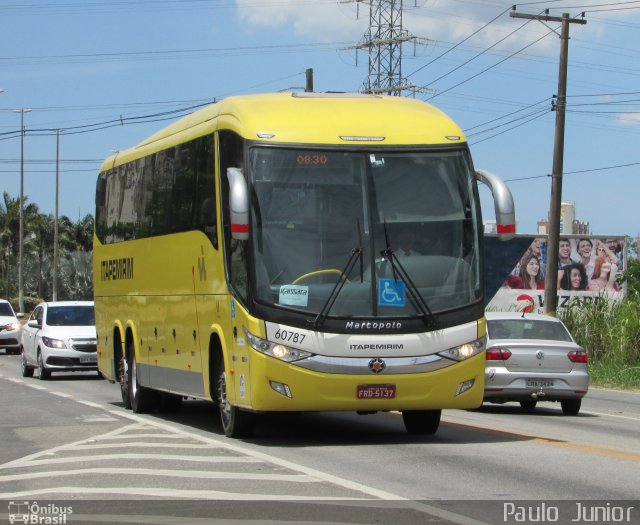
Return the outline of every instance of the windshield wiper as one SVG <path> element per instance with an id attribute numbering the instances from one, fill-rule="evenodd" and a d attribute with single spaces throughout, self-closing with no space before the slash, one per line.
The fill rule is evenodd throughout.
<path id="1" fill-rule="evenodd" d="M 429 307 L 427 303 L 410 277 L 396 256 L 390 245 L 386 220 L 385 218 L 384 225 L 385 242 L 386 246 L 381 252 L 382 257 L 390 262 L 392 268 L 394 281 L 398 282 L 398 275 L 406 284 L 413 303 L 417 309 L 422 315 L 423 320 L 427 327 L 437 327 L 438 322 Z"/>
<path id="2" fill-rule="evenodd" d="M 360 259 L 360 278 L 363 283 L 363 269 L 362 246 L 362 235 L 360 225 L 358 219 L 357 224 L 359 246 L 353 248 L 350 253 L 350 256 L 340 277 L 328 297 L 323 307 L 313 321 L 310 321 L 315 328 L 321 327 L 324 323 L 329 312 L 336 300 L 339 294 L 347 280 L 347 277 L 353 268 L 357 260 Z"/>

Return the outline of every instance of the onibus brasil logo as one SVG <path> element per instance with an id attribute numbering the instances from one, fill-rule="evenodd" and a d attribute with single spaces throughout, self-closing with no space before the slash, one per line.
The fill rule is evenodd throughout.
<path id="1" fill-rule="evenodd" d="M 39 525 L 63 525 L 67 523 L 67 516 L 73 513 L 72 506 L 63 506 L 52 503 L 40 504 L 38 502 L 20 501 L 10 501 L 8 505 L 9 520 L 10 524 L 19 523 Z"/>

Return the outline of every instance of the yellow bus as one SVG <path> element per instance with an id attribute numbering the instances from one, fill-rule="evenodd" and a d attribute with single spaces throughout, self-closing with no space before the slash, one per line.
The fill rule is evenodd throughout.
<path id="1" fill-rule="evenodd" d="M 514 204 L 509 190 L 497 176 L 474 170 L 464 134 L 446 115 L 425 102 L 405 98 L 358 94 L 280 93 L 229 97 L 177 121 L 132 148 L 114 154 L 103 163 L 97 180 L 94 249 L 94 285 L 99 369 L 107 379 L 119 383 L 124 405 L 138 412 L 178 408 L 184 398 L 208 399 L 218 405 L 223 430 L 229 437 L 249 436 L 256 426 L 256 414 L 278 411 L 400 411 L 408 433 L 433 434 L 438 428 L 442 408 L 475 408 L 483 402 L 485 343 L 482 224 L 477 181 L 488 184 L 493 194 L 499 235 L 506 240 L 515 234 Z"/>

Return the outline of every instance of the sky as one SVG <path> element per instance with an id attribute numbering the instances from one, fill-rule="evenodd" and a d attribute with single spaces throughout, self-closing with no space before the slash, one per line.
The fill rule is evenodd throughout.
<path id="1" fill-rule="evenodd" d="M 133 146 L 162 127 L 202 105 L 231 95 L 279 91 L 298 91 L 305 87 L 305 70 L 313 69 L 314 91 L 359 91 L 364 87 L 369 69 L 367 50 L 355 49 L 366 40 L 370 14 L 367 1 L 343 0 L 4 0 L 0 5 L 0 103 L 0 190 L 17 199 L 20 193 L 21 121 L 24 117 L 24 195 L 44 213 L 55 212 L 56 141 L 59 137 L 59 213 L 75 220 L 94 213 L 95 180 L 100 163 L 113 152 Z M 537 221 L 548 218 L 556 114 L 551 106 L 558 87 L 561 24 L 510 17 L 512 2 L 497 0 L 404 0 L 403 28 L 416 38 L 402 46 L 402 73 L 407 83 L 418 87 L 416 94 L 404 93 L 437 106 L 455 120 L 467 136 L 476 168 L 486 169 L 506 180 L 514 196 L 518 233 L 536 233 Z M 562 202 L 575 203 L 576 219 L 589 222 L 592 235 L 640 235 L 640 1 L 558 0 L 517 4 L 517 13 L 583 16 L 587 24 L 570 24 Z M 480 190 L 484 220 L 495 218 L 488 189 Z"/>

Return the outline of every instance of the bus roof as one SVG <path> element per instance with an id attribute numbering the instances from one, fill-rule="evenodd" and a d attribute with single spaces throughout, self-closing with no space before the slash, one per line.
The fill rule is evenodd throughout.
<path id="1" fill-rule="evenodd" d="M 229 97 L 195 112 L 164 128 L 134 147 L 117 153 L 104 162 L 101 171 L 172 146 L 204 135 L 218 129 L 231 129 L 246 139 L 269 143 L 389 146 L 462 143 L 466 141 L 463 132 L 448 116 L 430 104 L 414 99 L 392 96 L 349 93 L 274 93 Z"/>

